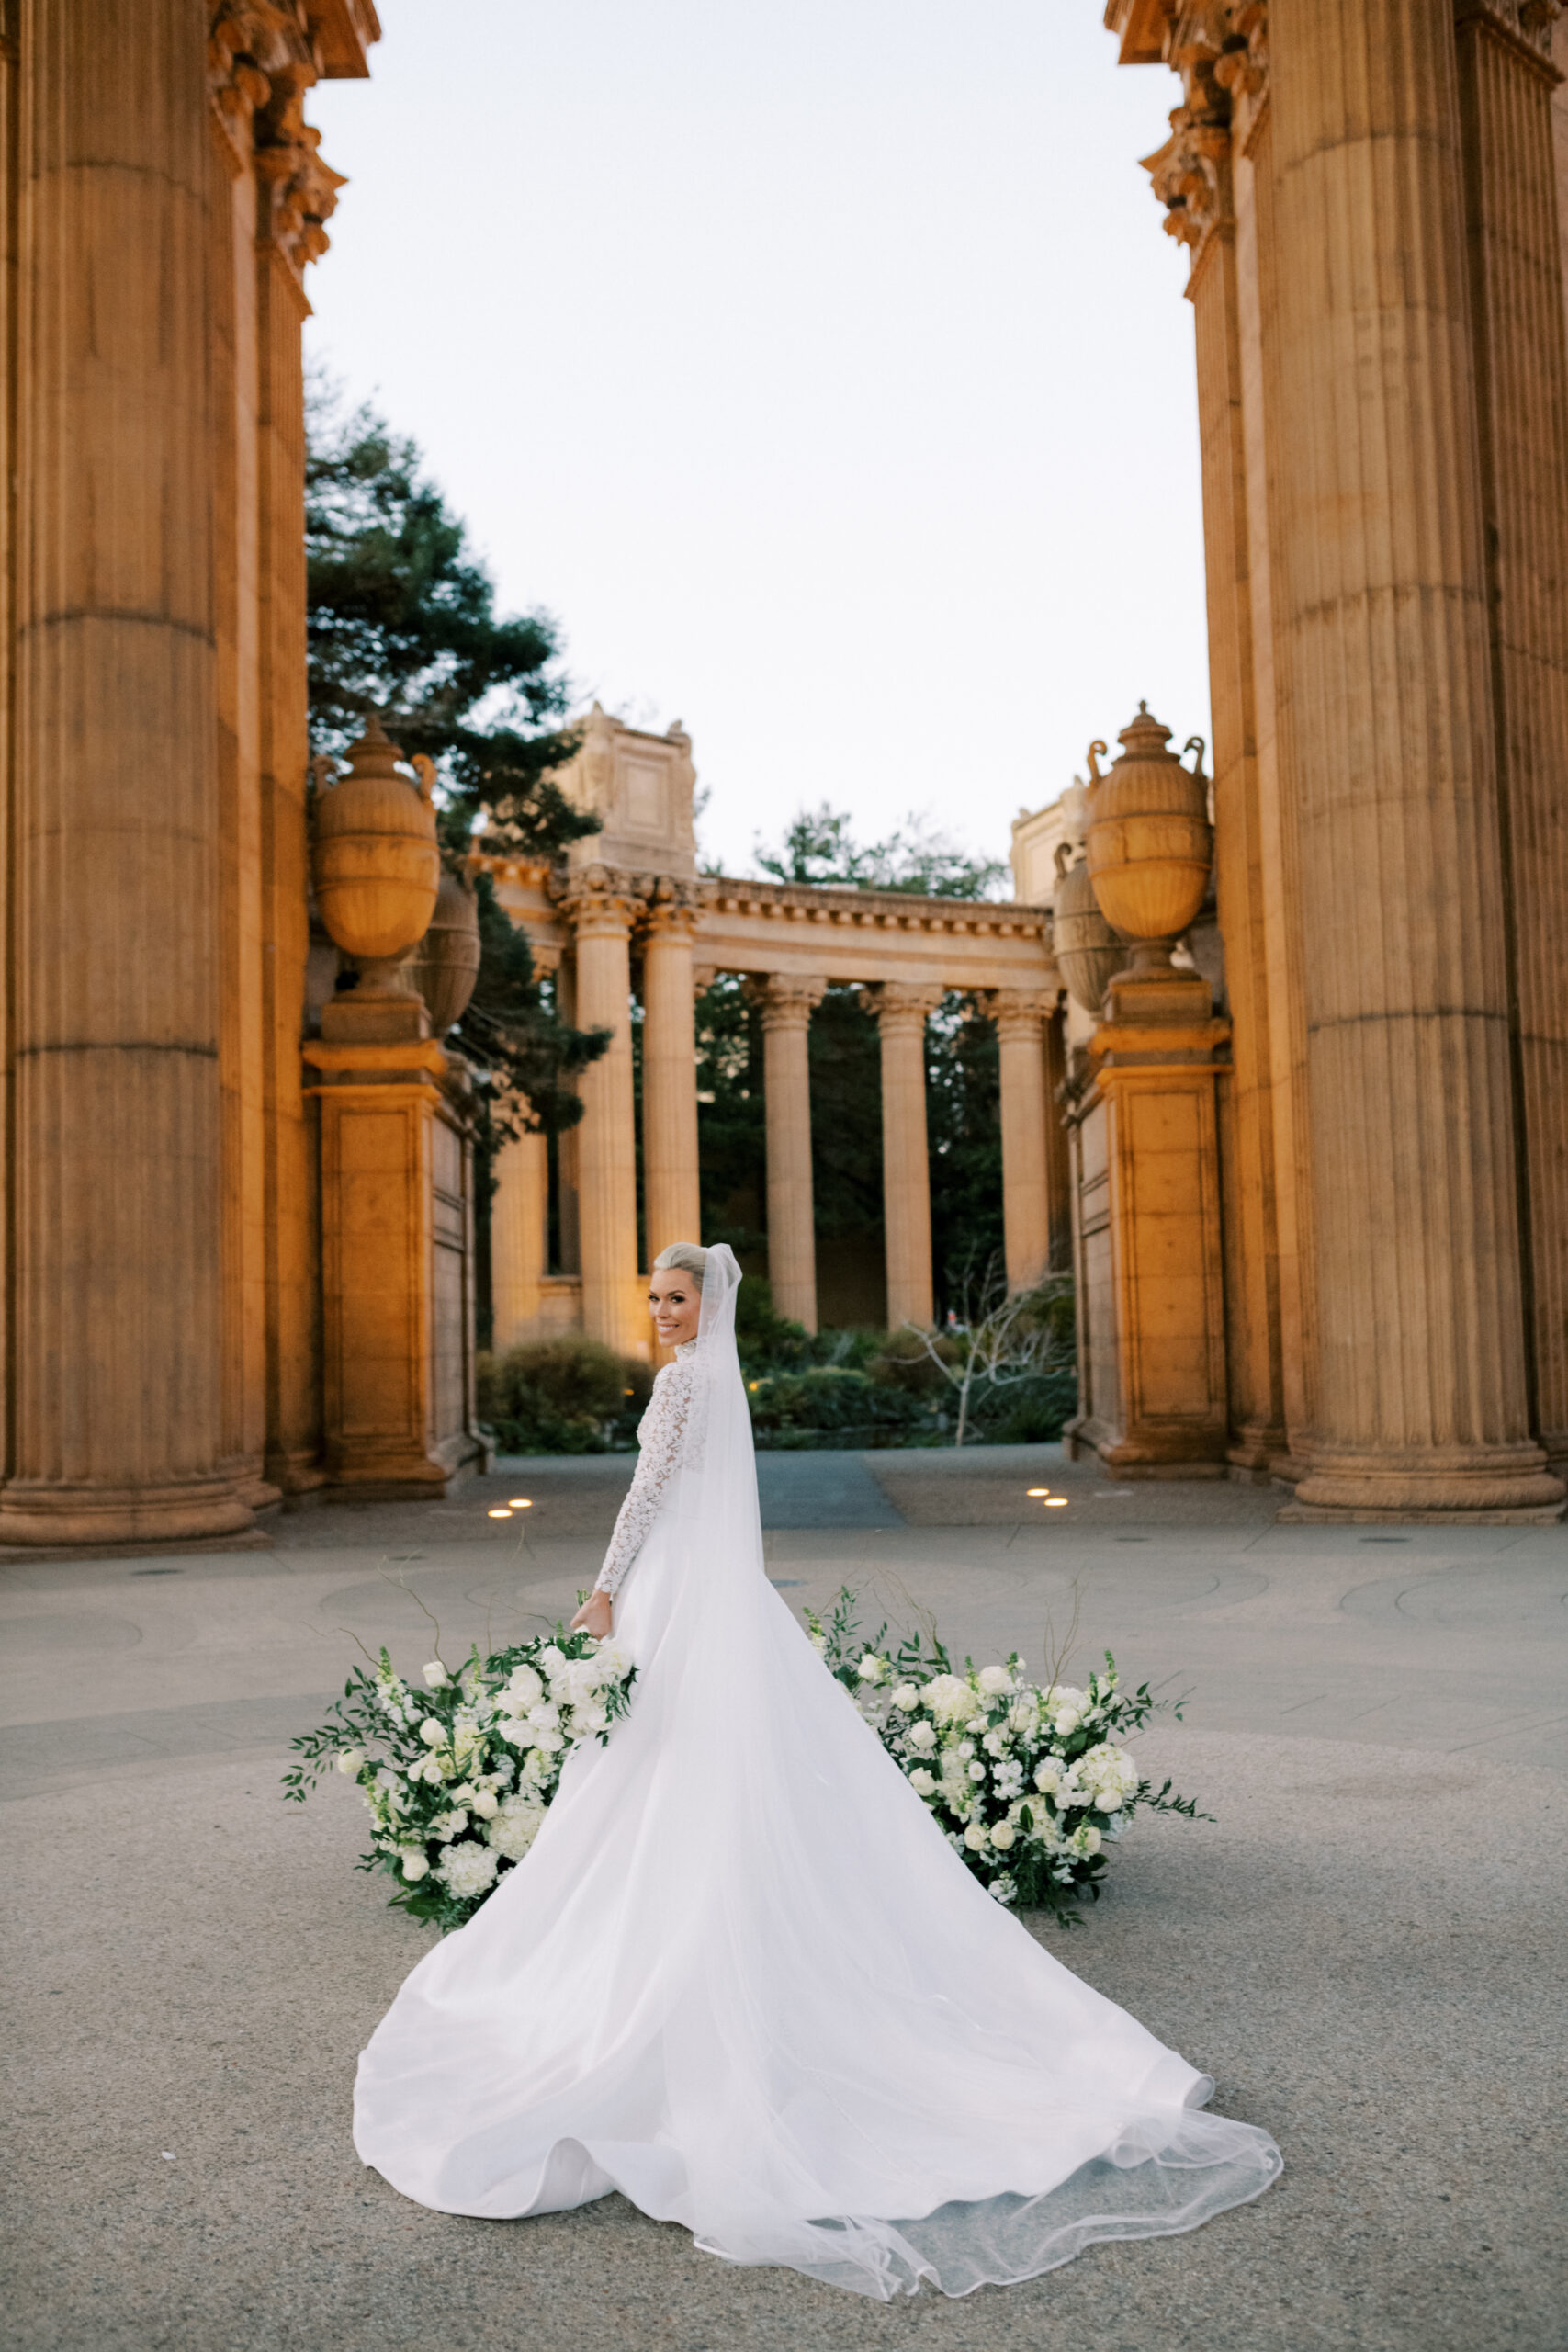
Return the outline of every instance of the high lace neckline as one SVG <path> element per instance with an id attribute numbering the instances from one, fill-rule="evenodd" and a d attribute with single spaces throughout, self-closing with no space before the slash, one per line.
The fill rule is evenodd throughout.
<path id="1" fill-rule="evenodd" d="M 673 1352 L 679 1358 L 690 1357 L 694 1353 L 698 1344 L 697 1340 L 694 1340 L 677 1344 Z"/>

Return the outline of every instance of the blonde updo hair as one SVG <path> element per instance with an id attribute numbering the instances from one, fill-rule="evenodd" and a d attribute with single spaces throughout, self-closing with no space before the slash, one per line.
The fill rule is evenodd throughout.
<path id="1" fill-rule="evenodd" d="M 669 1246 L 659 1253 L 654 1262 L 654 1270 L 677 1270 L 689 1274 L 698 1291 L 702 1290 L 707 1253 L 706 1250 L 695 1244 L 679 1242 Z"/>

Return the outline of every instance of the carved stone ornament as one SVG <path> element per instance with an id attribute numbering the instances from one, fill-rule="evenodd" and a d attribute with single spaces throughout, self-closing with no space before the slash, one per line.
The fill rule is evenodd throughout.
<path id="1" fill-rule="evenodd" d="M 1053 907 L 1055 948 L 1057 965 L 1068 992 L 1082 1010 L 1098 1019 L 1111 981 L 1126 965 L 1130 951 L 1100 910 L 1084 854 L 1070 863 L 1070 845 L 1065 841 L 1057 849 L 1057 879 Z M 1103 754 L 1107 747 L 1098 740 L 1090 753 Z"/>
<path id="2" fill-rule="evenodd" d="M 807 1027 L 811 1013 L 826 994 L 828 983 L 825 978 L 776 974 L 745 982 L 744 992 L 759 1010 L 764 1033 Z"/>
<path id="3" fill-rule="evenodd" d="M 319 157 L 320 133 L 303 119 L 304 95 L 318 78 L 315 47 L 305 11 L 287 0 L 221 0 L 214 14 L 208 41 L 209 85 L 217 115 L 241 163 L 254 162 L 262 207 L 261 233 L 271 240 L 297 275 L 325 253 L 330 242 L 325 227 L 345 179 Z"/>
<path id="4" fill-rule="evenodd" d="M 472 996 L 477 980 L 481 955 L 477 899 L 472 884 L 450 871 L 443 872 L 432 922 L 410 960 L 407 976 L 428 1007 L 433 1035 L 440 1039 L 461 1018 Z"/>
<path id="5" fill-rule="evenodd" d="M 1561 78 L 1553 60 L 1553 27 L 1564 12 L 1560 0 L 1457 0 L 1455 14 L 1458 25 L 1483 24 L 1502 34 L 1510 44 L 1521 44 L 1532 60 L 1545 63 L 1553 85 Z"/>
<path id="6" fill-rule="evenodd" d="M 417 786 L 399 771 L 400 751 L 387 737 L 378 714 L 369 713 L 362 737 L 349 749 L 350 774 L 329 789 L 319 790 L 312 802 L 312 866 L 318 909 L 328 933 L 342 951 L 376 967 L 399 963 L 424 935 L 435 909 L 441 874 L 428 774 Z"/>
<path id="7" fill-rule="evenodd" d="M 1095 896 L 1107 921 L 1134 943 L 1131 967 L 1136 974 L 1169 969 L 1169 944 L 1190 925 L 1200 911 L 1208 884 L 1213 851 L 1201 737 L 1190 738 L 1185 749 L 1197 749 L 1198 758 L 1190 771 L 1167 748 L 1170 730 L 1140 703 L 1138 714 L 1117 738 L 1124 749 L 1107 773 L 1093 775 L 1087 861 Z"/>

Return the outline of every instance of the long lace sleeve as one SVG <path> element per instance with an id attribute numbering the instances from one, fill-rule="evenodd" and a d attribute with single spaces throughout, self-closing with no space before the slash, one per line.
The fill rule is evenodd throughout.
<path id="1" fill-rule="evenodd" d="M 594 1589 L 612 1594 L 617 1590 L 634 1563 L 654 1522 L 672 1476 L 681 1461 L 692 1401 L 693 1377 L 691 1363 L 680 1359 L 659 1373 L 650 1401 L 638 1428 L 639 1456 L 632 1485 L 625 1498 Z"/>

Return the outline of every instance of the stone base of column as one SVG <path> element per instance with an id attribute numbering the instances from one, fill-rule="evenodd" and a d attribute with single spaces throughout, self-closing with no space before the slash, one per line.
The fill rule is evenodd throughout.
<path id="1" fill-rule="evenodd" d="M 155 1487 L 64 1486 L 43 1481 L 12 1482 L 0 1496 L 0 1545 L 67 1548 L 77 1554 L 85 1546 L 114 1551 L 144 1547 L 153 1551 L 179 1542 L 240 1537 L 249 1545 L 265 1546 L 271 1539 L 255 1527 L 252 1510 L 227 1479 L 209 1478 Z"/>
<path id="2" fill-rule="evenodd" d="M 1371 1453 L 1314 1452 L 1311 1468 L 1276 1516 L 1288 1523 L 1409 1521 L 1427 1524 L 1552 1524 L 1564 1518 L 1565 1490 L 1562 1481 L 1550 1474 L 1540 1449 L 1532 1445 L 1508 1448 L 1434 1449 L 1417 1457 L 1406 1451 L 1402 1460 Z"/>

